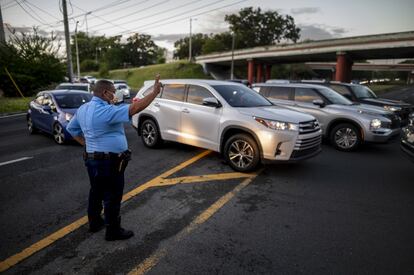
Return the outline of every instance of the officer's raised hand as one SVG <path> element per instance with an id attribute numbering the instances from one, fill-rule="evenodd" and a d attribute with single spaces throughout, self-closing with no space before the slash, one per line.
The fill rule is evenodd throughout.
<path id="1" fill-rule="evenodd" d="M 132 103 L 129 107 L 129 116 L 131 116 L 145 109 L 156 97 L 160 92 L 161 91 L 162 83 L 158 80 L 160 80 L 160 74 L 155 75 L 155 81 L 153 89 L 153 92 L 149 94 L 142 99 L 138 101 Z"/>

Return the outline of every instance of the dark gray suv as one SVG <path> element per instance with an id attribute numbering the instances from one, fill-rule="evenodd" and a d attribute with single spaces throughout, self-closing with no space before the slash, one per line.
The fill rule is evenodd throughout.
<path id="1" fill-rule="evenodd" d="M 382 108 L 368 105 L 354 103 L 339 94 L 332 89 L 318 85 L 293 83 L 284 83 L 280 84 L 266 83 L 261 84 L 254 84 L 253 89 L 266 97 L 275 104 L 287 107 L 293 110 L 299 111 L 310 114 L 317 118 L 321 126 L 323 133 L 338 150 L 347 151 L 355 150 L 362 142 L 374 142 L 381 143 L 386 142 L 400 133 L 400 118 L 391 112 L 386 111 Z"/>

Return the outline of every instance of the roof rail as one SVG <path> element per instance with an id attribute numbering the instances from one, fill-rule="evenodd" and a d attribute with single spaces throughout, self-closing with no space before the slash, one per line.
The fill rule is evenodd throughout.
<path id="1" fill-rule="evenodd" d="M 291 83 L 291 81 L 290 80 L 278 79 L 269 79 L 268 81 L 267 79 L 265 83 L 280 84 L 284 84 Z"/>

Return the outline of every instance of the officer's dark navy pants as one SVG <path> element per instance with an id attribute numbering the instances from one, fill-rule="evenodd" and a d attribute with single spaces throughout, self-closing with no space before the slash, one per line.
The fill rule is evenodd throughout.
<path id="1" fill-rule="evenodd" d="M 105 222 L 106 225 L 115 225 L 119 222 L 120 208 L 123 193 L 124 183 L 124 171 L 118 172 L 119 167 L 116 160 L 86 160 L 85 164 L 87 168 L 90 180 L 90 188 L 88 210 L 88 214 L 89 222 L 97 221 L 100 217 L 102 209 L 102 201 L 104 206 Z"/>

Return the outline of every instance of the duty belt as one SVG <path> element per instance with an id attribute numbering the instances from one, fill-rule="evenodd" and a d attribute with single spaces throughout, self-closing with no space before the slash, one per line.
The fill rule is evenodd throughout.
<path id="1" fill-rule="evenodd" d="M 98 152 L 90 153 L 84 152 L 83 156 L 85 160 L 106 160 L 117 159 L 120 157 L 121 153 L 112 153 Z"/>

